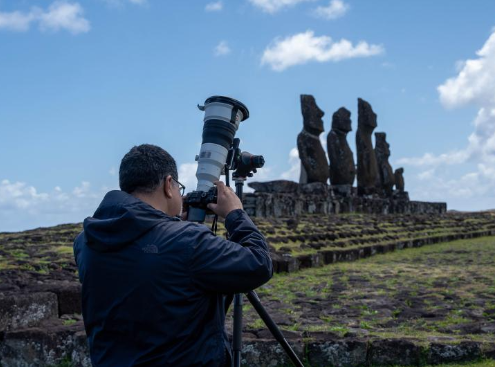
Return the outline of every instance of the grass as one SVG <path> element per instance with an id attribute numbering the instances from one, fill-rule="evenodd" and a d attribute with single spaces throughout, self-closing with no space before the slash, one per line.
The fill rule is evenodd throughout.
<path id="1" fill-rule="evenodd" d="M 446 336 L 471 340 L 484 341 L 495 341 L 495 335 L 462 333 L 454 328 L 465 324 L 490 321 L 490 310 L 495 309 L 495 237 L 486 237 L 439 244 L 389 253 L 348 263 L 338 263 L 318 268 L 306 269 L 290 274 L 275 274 L 271 281 L 257 290 L 262 302 L 270 305 L 273 300 L 277 300 L 270 312 L 288 315 L 293 322 L 285 328 L 289 330 L 306 331 L 348 330 L 354 328 L 367 330 L 371 335 L 387 337 L 411 337 L 423 339 L 434 336 L 439 337 Z M 305 323 L 305 314 L 314 314 L 321 323 Z M 247 310 L 246 318 L 253 314 L 253 310 Z M 434 314 L 433 318 L 420 316 L 423 314 Z M 480 318 L 472 315 L 484 315 Z M 304 304 L 296 304 L 302 300 Z M 310 299 L 316 299 L 313 304 Z"/>

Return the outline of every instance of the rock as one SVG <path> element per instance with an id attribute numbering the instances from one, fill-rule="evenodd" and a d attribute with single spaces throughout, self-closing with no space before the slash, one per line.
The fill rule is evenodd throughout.
<path id="1" fill-rule="evenodd" d="M 472 360 L 480 358 L 482 354 L 481 351 L 480 344 L 476 342 L 462 342 L 458 344 L 447 344 L 431 343 L 426 362 L 429 364 L 441 364 L 464 361 Z"/>
<path id="2" fill-rule="evenodd" d="M 26 289 L 30 291 L 43 292 L 51 292 L 56 294 L 58 299 L 58 303 L 59 315 L 81 313 L 82 311 L 82 305 L 81 284 L 77 282 L 56 281 L 52 281 L 48 283 L 32 285 Z"/>
<path id="3" fill-rule="evenodd" d="M 394 173 L 392 167 L 389 162 L 390 152 L 389 145 L 386 140 L 386 134 L 382 132 L 378 133 L 375 133 L 376 146 L 374 150 L 377 162 L 379 175 L 378 174 L 379 180 L 379 192 L 385 194 L 383 195 L 387 197 L 391 197 L 393 192 L 393 188 L 395 183 L 395 178 Z"/>
<path id="4" fill-rule="evenodd" d="M 302 176 L 300 183 L 306 183 L 319 182 L 326 183 L 329 177 L 328 162 L 323 148 L 319 139 L 319 135 L 324 131 L 322 118 L 324 113 L 316 104 L 314 97 L 310 95 L 301 95 L 301 106 L 303 117 L 303 129 L 297 138 L 297 144 L 300 160 L 301 158 L 301 166 L 305 170 L 301 170 Z"/>
<path id="5" fill-rule="evenodd" d="M 356 367 L 366 365 L 367 349 L 367 344 L 365 341 L 349 340 L 329 340 L 325 341 L 319 341 L 309 342 L 307 346 L 309 363 L 313 366 L 323 366 L 346 367 Z"/>
<path id="6" fill-rule="evenodd" d="M 408 340 L 398 339 L 385 339 L 383 340 L 374 340 L 371 344 L 370 364 L 378 366 L 390 365 L 391 366 L 401 365 L 402 366 L 419 365 L 421 359 L 422 351 L 421 347 Z"/>
<path id="7" fill-rule="evenodd" d="M 327 137 L 327 147 L 330 164 L 330 172 L 329 170 L 330 181 L 332 185 L 353 185 L 356 174 L 356 169 L 353 154 L 346 139 L 348 132 L 352 131 L 350 115 L 351 115 L 350 111 L 342 107 L 338 111 L 333 114 L 332 123 L 332 128 Z"/>
<path id="8" fill-rule="evenodd" d="M 318 196 L 323 199 L 329 196 L 328 186 L 324 183 L 318 182 L 312 182 L 314 183 L 302 184 L 300 186 L 301 192 L 304 194 L 310 195 L 314 195 Z"/>
<path id="9" fill-rule="evenodd" d="M 3 366 L 28 367 L 41 367 L 57 365 L 68 359 L 72 361 L 72 366 L 85 367 L 91 367 L 86 336 L 82 322 L 69 326 L 53 325 L 36 328 L 23 329 L 5 333 L 3 341 L 0 347 L 0 360 Z"/>
<path id="10" fill-rule="evenodd" d="M 373 131 L 377 126 L 377 116 L 373 111 L 371 105 L 360 98 L 358 100 L 358 127 L 356 135 L 357 161 L 357 175 L 358 195 L 372 195 L 376 191 L 375 189 L 378 177 L 378 168 L 372 142 L 372 135 Z"/>
<path id="11" fill-rule="evenodd" d="M 0 296 L 0 332 L 26 327 L 37 326 L 44 320 L 51 318 L 58 318 L 57 296 L 53 293 L 31 293 L 27 294 L 16 294 Z"/>
<path id="12" fill-rule="evenodd" d="M 259 339 L 261 340 L 247 341 L 243 344 L 241 355 L 241 366 L 246 367 L 260 366 L 273 367 L 291 365 L 290 359 L 284 350 L 278 342 L 273 340 L 267 340 Z M 300 340 L 290 340 L 290 345 L 300 360 L 303 360 L 304 350 L 304 343 Z"/>
<path id="13" fill-rule="evenodd" d="M 257 192 L 272 193 L 295 193 L 299 192 L 299 184 L 293 181 L 283 180 L 273 180 L 275 181 L 259 182 L 251 182 L 247 185 L 252 188 Z"/>

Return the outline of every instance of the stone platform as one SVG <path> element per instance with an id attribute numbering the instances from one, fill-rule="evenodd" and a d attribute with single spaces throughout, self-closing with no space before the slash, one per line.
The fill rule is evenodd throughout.
<path id="1" fill-rule="evenodd" d="M 393 197 L 383 198 L 376 196 L 358 196 L 355 189 L 349 186 L 348 188 L 328 186 L 322 183 L 300 184 L 290 181 L 279 180 L 268 182 L 253 182 L 248 185 L 255 189 L 254 193 L 244 193 L 243 202 L 244 208 L 249 215 L 255 217 L 273 217 L 277 218 L 298 216 L 304 214 L 336 214 L 345 213 L 386 214 L 444 214 L 447 210 L 447 203 L 410 201 L 406 193 L 396 193 Z"/>

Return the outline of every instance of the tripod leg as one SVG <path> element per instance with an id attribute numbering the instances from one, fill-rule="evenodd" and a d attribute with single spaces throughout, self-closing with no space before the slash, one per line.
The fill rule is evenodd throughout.
<path id="1" fill-rule="evenodd" d="M 242 338 L 242 320 L 243 316 L 242 314 L 243 298 L 242 294 L 235 294 L 234 299 L 234 313 L 233 336 L 233 367 L 240 367 L 241 365 Z"/>
<path id="2" fill-rule="evenodd" d="M 296 367 L 304 367 L 304 366 L 290 346 L 287 341 L 278 327 L 273 321 L 267 312 L 262 305 L 257 295 L 254 291 L 250 291 L 246 295 L 248 299 L 255 309 L 263 321 L 277 341 L 278 341 L 288 355 L 291 360 Z"/>

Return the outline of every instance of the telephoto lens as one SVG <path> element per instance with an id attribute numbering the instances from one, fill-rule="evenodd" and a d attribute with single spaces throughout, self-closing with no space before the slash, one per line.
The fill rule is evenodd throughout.
<path id="1" fill-rule="evenodd" d="M 198 106 L 199 109 L 205 112 L 202 139 L 202 143 L 199 155 L 196 158 L 198 165 L 196 175 L 198 182 L 196 191 L 187 196 L 195 199 L 191 203 L 186 199 L 188 206 L 188 221 L 204 222 L 206 214 L 206 200 L 198 204 L 197 197 L 206 197 L 201 193 L 208 192 L 214 186 L 213 182 L 218 181 L 225 165 L 228 153 L 231 146 L 240 123 L 249 117 L 249 112 L 246 106 L 242 103 L 232 98 L 223 96 L 212 96 L 205 101 L 204 106 Z"/>

